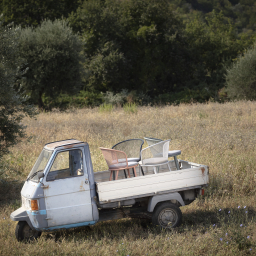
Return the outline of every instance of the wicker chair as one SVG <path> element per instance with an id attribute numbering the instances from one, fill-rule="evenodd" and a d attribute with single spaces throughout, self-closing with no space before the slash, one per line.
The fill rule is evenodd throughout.
<path id="1" fill-rule="evenodd" d="M 109 170 L 111 171 L 109 180 L 111 181 L 112 175 L 116 181 L 118 179 L 118 175 L 120 170 L 128 170 L 128 175 L 130 179 L 130 174 L 129 169 L 132 168 L 134 172 L 134 176 L 137 177 L 135 167 L 139 166 L 138 165 L 138 162 L 134 161 L 133 163 L 132 161 L 128 162 L 127 156 L 125 152 L 117 150 L 105 148 L 100 147 L 100 148 L 107 163 Z M 114 174 L 115 171 L 115 176 Z"/>

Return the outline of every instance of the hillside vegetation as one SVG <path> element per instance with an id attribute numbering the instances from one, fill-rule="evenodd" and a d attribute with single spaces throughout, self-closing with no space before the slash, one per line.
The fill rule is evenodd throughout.
<path id="1" fill-rule="evenodd" d="M 4 156 L 0 172 L 0 245 L 0 255 L 141 255 L 255 255 L 256 245 L 256 229 L 255 168 L 256 162 L 255 153 L 256 138 L 255 134 L 256 124 L 256 102 L 239 101 L 222 104 L 209 102 L 208 104 L 192 104 L 176 106 L 154 107 L 138 107 L 135 111 L 125 112 L 123 108 L 116 108 L 72 109 L 66 112 L 55 111 L 47 113 L 40 113 L 36 120 L 27 118 L 23 121 L 27 128 L 27 138 L 12 148 L 10 153 Z M 151 223 L 142 220 L 130 219 L 125 219 L 100 223 L 90 228 L 82 228 L 52 233 L 44 233 L 38 241 L 28 244 L 17 242 L 14 233 L 16 224 L 9 219 L 9 214 L 20 206 L 20 190 L 22 185 L 45 143 L 70 138 L 75 138 L 89 143 L 94 170 L 101 171 L 107 168 L 99 147 L 109 147 L 122 140 L 130 138 L 143 138 L 145 135 L 163 139 L 171 139 L 170 149 L 180 149 L 182 153 L 180 159 L 208 165 L 210 169 L 210 182 L 204 197 L 198 199 L 189 206 L 181 207 L 184 216 L 182 226 L 170 231 L 160 231 L 154 228 Z"/>
<path id="2" fill-rule="evenodd" d="M 0 14 L 4 13 L 1 19 L 5 27 L 13 22 L 15 28 L 19 27 L 20 32 L 17 41 L 17 48 L 24 65 L 17 66 L 20 75 L 15 77 L 14 87 L 17 92 L 26 96 L 27 102 L 34 104 L 45 110 L 49 110 L 55 107 L 62 108 L 67 108 L 71 105 L 80 107 L 89 106 L 98 106 L 105 102 L 104 97 L 107 93 L 132 95 L 127 102 L 134 102 L 140 105 L 176 104 L 193 102 L 222 101 L 227 99 L 225 91 L 227 69 L 237 60 L 238 56 L 245 54 L 248 48 L 253 46 L 256 38 L 255 27 L 255 3 L 251 0 L 244 1 L 232 0 L 171 0 L 167 1 L 145 0 L 131 0 L 127 1 L 111 0 L 86 0 L 82 1 L 56 0 L 39 1 L 25 0 L 21 1 L 15 0 L 6 1 L 0 0 Z"/>

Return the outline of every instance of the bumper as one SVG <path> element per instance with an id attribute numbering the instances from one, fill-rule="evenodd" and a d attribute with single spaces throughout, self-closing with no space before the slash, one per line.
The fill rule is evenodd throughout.
<path id="1" fill-rule="evenodd" d="M 16 221 L 26 221 L 32 230 L 33 229 L 35 228 L 32 225 L 28 215 L 25 209 L 25 208 L 22 207 L 16 210 L 17 211 L 12 212 L 10 216 L 11 220 Z"/>

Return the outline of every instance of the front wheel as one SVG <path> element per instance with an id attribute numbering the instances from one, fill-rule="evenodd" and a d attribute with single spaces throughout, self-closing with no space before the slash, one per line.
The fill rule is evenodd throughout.
<path id="1" fill-rule="evenodd" d="M 160 226 L 161 228 L 168 229 L 180 226 L 180 225 L 182 221 L 182 215 L 181 211 L 177 205 L 167 202 L 166 202 L 158 205 L 155 209 L 153 213 L 152 219 L 152 223 L 157 226 Z"/>
<path id="2" fill-rule="evenodd" d="M 28 225 L 26 221 L 19 221 L 17 224 L 15 232 L 16 239 L 19 241 L 32 241 L 40 237 L 41 236 L 41 232 L 31 229 L 29 225 Z"/>

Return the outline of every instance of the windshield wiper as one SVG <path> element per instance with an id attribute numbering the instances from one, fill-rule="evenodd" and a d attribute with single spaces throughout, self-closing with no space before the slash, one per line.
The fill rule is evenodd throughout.
<path id="1" fill-rule="evenodd" d="M 30 176 L 28 177 L 26 181 L 27 181 L 36 176 L 36 174 L 43 171 L 44 170 L 39 170 L 37 171 Z"/>

